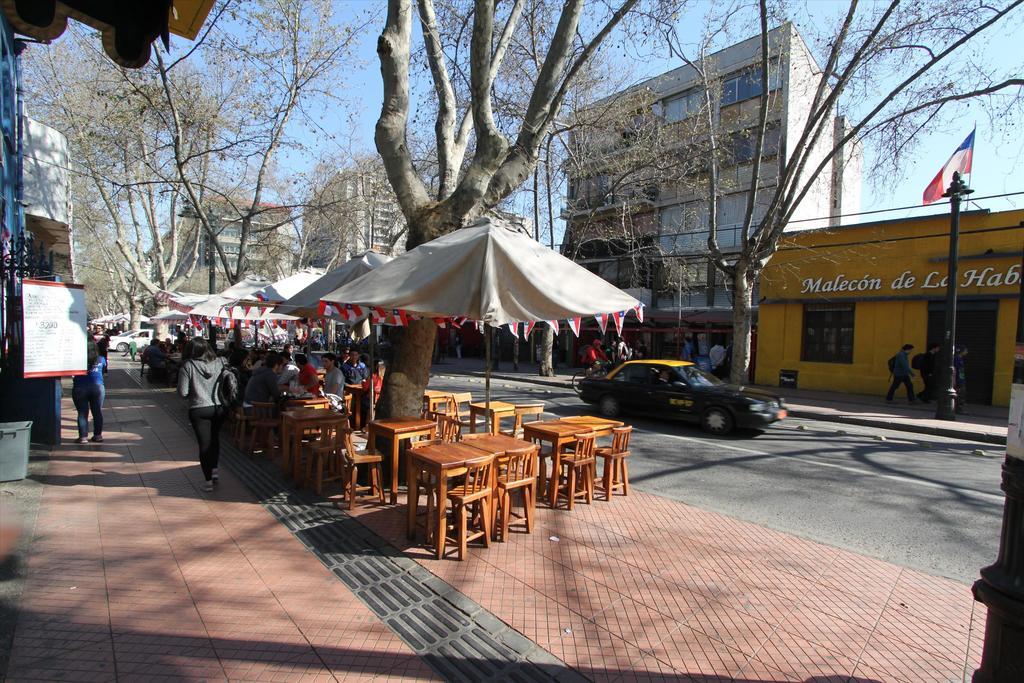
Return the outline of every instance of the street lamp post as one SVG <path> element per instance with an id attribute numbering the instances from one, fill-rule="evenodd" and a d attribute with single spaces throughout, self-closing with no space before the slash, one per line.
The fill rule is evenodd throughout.
<path id="1" fill-rule="evenodd" d="M 1007 450 L 1002 469 L 1002 487 L 1005 497 L 999 550 L 995 563 L 980 570 L 981 578 L 971 587 L 975 598 L 986 605 L 987 613 L 981 665 L 972 678 L 973 683 L 998 683 L 1024 681 L 1024 281 L 1019 292 L 1016 345 L 1007 438 Z"/>
<path id="2" fill-rule="evenodd" d="M 954 374 L 956 311 L 958 278 L 959 225 L 960 205 L 963 197 L 973 192 L 962 180 L 959 172 L 954 172 L 952 181 L 943 196 L 950 198 L 951 220 L 945 312 L 944 335 L 942 349 L 941 381 L 935 417 L 940 420 L 955 421 L 956 393 Z"/>

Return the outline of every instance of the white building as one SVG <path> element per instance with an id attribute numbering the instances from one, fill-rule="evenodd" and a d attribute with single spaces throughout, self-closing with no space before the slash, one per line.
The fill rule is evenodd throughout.
<path id="1" fill-rule="evenodd" d="M 708 113 L 703 79 L 696 68 L 684 65 L 592 105 L 597 108 L 615 101 L 644 103 L 625 130 L 606 131 L 584 145 L 596 151 L 569 182 L 569 203 L 565 211 L 568 243 L 588 246 L 577 250 L 577 259 L 618 286 L 631 289 L 668 318 L 677 319 L 679 309 L 696 320 L 722 322 L 728 320 L 731 294 L 707 257 L 709 194 L 706 174 Z M 711 86 L 711 112 L 719 148 L 720 188 L 717 200 L 718 243 L 724 251 L 738 250 L 751 182 L 759 108 L 766 89 L 761 81 L 760 35 L 710 54 L 699 65 Z M 760 172 L 760 189 L 751 229 L 757 228 L 777 181 L 781 161 L 789 158 L 804 129 L 821 70 L 794 27 L 787 23 L 769 32 L 769 111 Z M 820 228 L 840 224 L 839 215 L 859 211 L 861 152 L 855 145 L 847 154 L 836 156 L 817 178 L 804 200 L 796 208 L 788 229 Z M 657 147 L 648 163 L 653 169 L 662 158 L 678 160 L 674 176 L 643 175 L 621 165 L 630 145 L 644 136 Z M 843 118 L 835 116 L 831 139 L 819 140 L 805 168 L 814 168 L 848 129 Z M 615 231 L 628 224 L 630 233 L 617 238 Z M 635 255 L 638 251 L 653 257 L 646 264 Z M 616 181 L 629 174 L 630 182 L 615 187 Z"/>

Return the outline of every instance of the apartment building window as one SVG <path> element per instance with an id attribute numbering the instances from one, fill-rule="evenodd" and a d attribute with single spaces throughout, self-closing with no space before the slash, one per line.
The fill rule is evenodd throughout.
<path id="1" fill-rule="evenodd" d="M 667 122 L 673 122 L 682 120 L 688 118 L 700 111 L 703 100 L 702 92 L 699 90 L 691 90 L 680 95 L 667 99 L 664 104 L 664 116 Z"/>
<path id="2" fill-rule="evenodd" d="M 725 146 L 727 161 L 738 164 L 751 162 L 753 160 L 757 139 L 757 132 L 755 128 L 731 133 Z M 767 158 L 776 156 L 780 153 L 781 135 L 781 129 L 777 122 L 766 126 L 761 158 Z"/>
<path id="3" fill-rule="evenodd" d="M 698 201 L 663 208 L 660 216 L 661 248 L 664 253 L 681 253 L 702 252 L 706 250 L 708 223 L 708 206 L 706 202 Z"/>
<path id="4" fill-rule="evenodd" d="M 802 360 L 814 362 L 853 363 L 854 322 L 855 304 L 804 304 L 804 326 L 802 344 Z"/>
<path id="5" fill-rule="evenodd" d="M 763 87 L 760 68 L 755 68 L 730 76 L 723 80 L 722 85 L 721 105 L 725 106 L 760 96 L 763 92 Z M 778 67 L 769 69 L 769 90 L 776 90 L 779 86 Z"/>

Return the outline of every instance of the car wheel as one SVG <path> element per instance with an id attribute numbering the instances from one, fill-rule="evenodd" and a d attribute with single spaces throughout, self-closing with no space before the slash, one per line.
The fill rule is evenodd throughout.
<path id="1" fill-rule="evenodd" d="M 620 414 L 621 410 L 619 402 L 614 396 L 606 395 L 601 398 L 599 405 L 599 410 L 602 416 L 609 418 L 615 418 Z"/>
<path id="2" fill-rule="evenodd" d="M 123 353 L 127 351 L 128 349 L 128 344 L 126 343 L 122 342 L 117 344 L 116 349 L 119 352 Z"/>
<path id="3" fill-rule="evenodd" d="M 724 408 L 716 407 L 711 407 L 704 412 L 701 423 L 704 430 L 711 434 L 722 435 L 730 433 L 734 427 L 734 420 L 730 412 Z"/>

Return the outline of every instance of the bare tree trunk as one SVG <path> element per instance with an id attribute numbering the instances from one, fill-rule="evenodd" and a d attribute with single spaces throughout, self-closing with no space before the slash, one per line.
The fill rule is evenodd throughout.
<path id="1" fill-rule="evenodd" d="M 732 314 L 733 336 L 730 382 L 737 384 L 745 384 L 749 382 L 748 375 L 750 362 L 751 346 L 752 283 L 756 275 L 744 261 L 740 260 L 735 267 L 735 274 L 733 278 L 733 310 Z"/>
<path id="2" fill-rule="evenodd" d="M 549 326 L 544 324 L 541 333 L 541 352 L 539 362 L 539 376 L 551 377 L 555 375 L 552 361 L 554 336 L 553 332 Z"/>
<path id="3" fill-rule="evenodd" d="M 167 337 L 169 332 L 169 323 L 162 321 L 158 321 L 154 326 L 154 336 L 159 339 L 163 339 Z M 167 305 L 158 303 L 156 306 L 156 310 L 155 315 L 160 316 L 170 311 Z"/>
<path id="4" fill-rule="evenodd" d="M 390 417 L 418 415 L 421 409 L 423 391 L 428 382 L 434 343 L 437 333 L 437 326 L 431 318 L 411 322 L 408 327 L 393 329 L 394 354 L 391 366 L 387 371 L 384 386 L 378 407 L 378 417 Z"/>
<path id="5" fill-rule="evenodd" d="M 129 315 L 129 320 L 128 331 L 140 329 L 141 323 L 140 321 L 141 317 L 142 305 L 140 301 L 133 297 L 129 297 L 128 303 Z"/>

